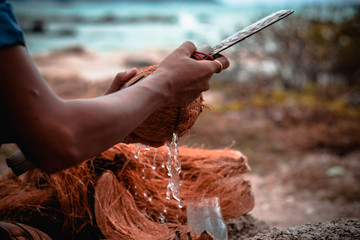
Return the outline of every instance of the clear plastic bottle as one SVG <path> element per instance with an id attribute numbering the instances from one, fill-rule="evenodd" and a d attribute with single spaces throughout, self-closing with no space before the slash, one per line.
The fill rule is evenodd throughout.
<path id="1" fill-rule="evenodd" d="M 193 232 L 198 236 L 205 230 L 209 232 L 216 240 L 227 240 L 228 236 L 227 227 L 222 216 L 218 197 L 214 197 L 210 198 L 206 198 L 190 199 L 186 200 L 187 214 L 187 223 Z"/>

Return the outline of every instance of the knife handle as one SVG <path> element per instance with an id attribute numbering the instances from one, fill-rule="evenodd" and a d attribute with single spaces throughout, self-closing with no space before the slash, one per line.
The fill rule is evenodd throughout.
<path id="1" fill-rule="evenodd" d="M 204 45 L 200 47 L 194 52 L 194 53 L 191 57 L 197 60 L 211 60 L 215 59 L 215 57 L 210 55 L 209 52 L 210 54 L 213 50 L 211 46 L 209 45 Z"/>

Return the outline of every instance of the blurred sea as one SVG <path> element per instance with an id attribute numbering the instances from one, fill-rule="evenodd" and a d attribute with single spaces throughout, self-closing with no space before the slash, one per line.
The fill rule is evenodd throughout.
<path id="1" fill-rule="evenodd" d="M 153 2 L 149 1 L 141 2 L 129 1 L 16 1 L 10 1 L 19 21 L 25 31 L 27 46 L 31 54 L 41 53 L 73 45 L 80 45 L 92 51 L 140 51 L 148 49 L 173 49 L 186 40 L 191 40 L 199 46 L 206 44 L 212 45 L 249 24 L 275 11 L 282 9 L 294 9 L 296 14 L 311 17 L 324 17 L 334 18 L 334 16 L 327 16 L 326 11 L 321 12 L 309 6 L 309 1 L 297 1 L 285 3 L 266 1 L 266 4 L 224 4 L 208 1 L 180 1 L 176 2 L 168 1 Z M 343 9 L 343 14 L 339 18 L 353 14 L 351 4 L 346 4 L 342 1 L 314 1 L 324 5 L 335 4 Z"/>

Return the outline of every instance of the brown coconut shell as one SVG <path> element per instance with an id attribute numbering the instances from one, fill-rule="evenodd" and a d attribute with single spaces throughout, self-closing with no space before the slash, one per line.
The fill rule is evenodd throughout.
<path id="1" fill-rule="evenodd" d="M 185 107 L 165 107 L 158 110 L 152 114 L 136 128 L 133 132 L 140 137 L 146 140 L 157 142 L 167 141 L 171 142 L 173 135 L 173 133 L 177 133 L 179 138 L 189 132 L 189 131 L 196 121 L 199 115 L 202 111 L 203 106 L 203 96 L 201 95 L 196 99 L 192 103 Z M 151 74 L 156 70 L 158 65 L 154 65 L 143 69 L 138 72 L 137 75 L 124 84 L 122 88 L 129 87 L 144 79 Z"/>

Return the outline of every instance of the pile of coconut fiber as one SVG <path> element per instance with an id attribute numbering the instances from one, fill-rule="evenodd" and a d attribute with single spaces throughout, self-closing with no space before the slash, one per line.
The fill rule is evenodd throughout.
<path id="1" fill-rule="evenodd" d="M 239 151 L 227 149 L 219 150 L 210 150 L 195 148 L 179 147 L 179 158 L 182 164 L 180 195 L 185 204 L 183 208 L 179 208 L 179 202 L 173 198 L 167 199 L 167 187 L 169 180 L 167 169 L 160 166 L 166 163 L 168 156 L 166 147 L 154 148 L 138 153 L 139 147 L 135 145 L 117 144 L 100 155 L 77 166 L 54 174 L 48 174 L 36 169 L 31 170 L 19 177 L 9 173 L 0 180 L 0 211 L 1 221 L 9 221 L 28 225 L 45 233 L 53 239 L 190 239 L 191 231 L 186 224 L 186 199 L 219 196 L 221 208 L 224 219 L 238 217 L 250 211 L 254 206 L 254 199 L 249 181 L 244 179 L 244 174 L 250 170 L 247 160 Z M 199 239 L 212 239 L 204 233 Z"/>

